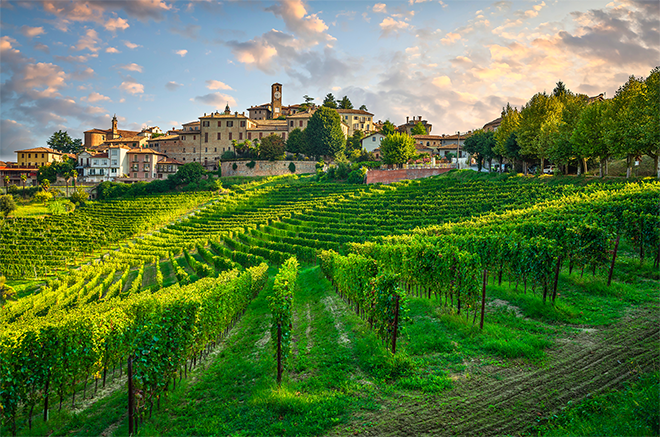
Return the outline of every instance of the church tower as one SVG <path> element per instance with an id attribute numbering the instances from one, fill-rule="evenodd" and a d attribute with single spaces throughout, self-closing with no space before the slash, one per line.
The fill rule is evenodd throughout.
<path id="1" fill-rule="evenodd" d="M 112 122 L 112 132 L 110 140 L 111 139 L 116 139 L 119 137 L 117 125 L 117 120 L 116 113 L 113 117 Z"/>
<path id="2" fill-rule="evenodd" d="M 276 83 L 271 86 L 271 100 L 272 114 L 272 118 L 275 119 L 282 115 L 282 110 L 281 112 L 282 104 L 282 84 Z"/>

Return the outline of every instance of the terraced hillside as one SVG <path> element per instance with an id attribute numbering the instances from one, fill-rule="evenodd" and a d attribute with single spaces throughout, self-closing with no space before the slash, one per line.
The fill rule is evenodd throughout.
<path id="1" fill-rule="evenodd" d="M 629 184 L 550 185 L 534 178 L 470 179 L 460 174 L 385 186 L 317 184 L 298 178 L 275 178 L 235 189 L 215 198 L 199 196 L 170 214 L 151 213 L 150 224 L 97 244 L 92 254 L 97 260 L 78 269 L 63 270 L 75 257 L 42 271 L 20 270 L 25 277 L 54 272 L 35 293 L 4 305 L 0 313 L 0 368 L 6 376 L 0 394 L 3 410 L 3 432 L 103 435 L 127 433 L 127 360 L 131 356 L 138 399 L 138 433 L 255 435 L 292 434 L 520 434 L 572 402 L 659 369 L 655 357 L 658 345 L 658 206 L 660 186 L 657 182 Z M 275 386 L 268 299 L 278 266 L 293 255 L 303 264 L 293 306 L 292 346 L 281 389 Z M 392 331 L 392 304 L 378 314 L 374 295 L 401 303 L 401 323 Z M 34 234 L 37 222 L 10 222 L 12 238 Z M 617 257 L 611 286 L 607 285 L 615 245 Z M 398 334 L 397 354 L 390 353 L 393 331 Z M 72 230 L 81 219 L 74 217 L 60 227 Z M 9 258 L 14 246 L 3 245 L 0 254 Z M 482 312 L 482 282 L 487 283 Z M 482 330 L 476 320 L 484 315 L 485 324 Z"/>

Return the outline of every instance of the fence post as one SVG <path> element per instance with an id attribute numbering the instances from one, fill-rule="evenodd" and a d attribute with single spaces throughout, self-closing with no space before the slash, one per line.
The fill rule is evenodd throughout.
<path id="1" fill-rule="evenodd" d="M 617 237 L 614 250 L 613 257 L 609 274 L 607 286 L 609 287 L 611 284 L 612 277 L 616 259 L 618 248 L 620 236 L 618 234 Z"/>

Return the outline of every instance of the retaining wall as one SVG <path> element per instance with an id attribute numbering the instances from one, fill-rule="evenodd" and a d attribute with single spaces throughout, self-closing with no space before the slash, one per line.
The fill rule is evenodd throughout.
<path id="1" fill-rule="evenodd" d="M 286 160 L 284 161 L 254 161 L 255 165 L 252 169 L 245 165 L 252 161 L 223 161 L 221 164 L 221 174 L 223 177 L 228 176 L 272 176 L 290 174 L 289 165 L 293 162 L 296 168 L 294 174 L 308 174 L 316 172 L 315 161 L 292 161 Z M 236 163 L 236 169 L 232 168 Z"/>
<path id="2" fill-rule="evenodd" d="M 433 168 L 407 169 L 378 170 L 370 170 L 367 172 L 366 179 L 366 184 L 382 183 L 386 184 L 402 180 L 419 179 L 425 178 L 445 173 L 451 170 L 451 168 Z"/>

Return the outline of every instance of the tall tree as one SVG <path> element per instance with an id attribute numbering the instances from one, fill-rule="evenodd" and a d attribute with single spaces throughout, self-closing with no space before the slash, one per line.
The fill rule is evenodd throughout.
<path id="1" fill-rule="evenodd" d="M 347 141 L 347 152 L 356 151 L 361 151 L 362 147 L 361 141 L 364 137 L 364 133 L 361 130 L 357 129 L 351 137 Z"/>
<path id="2" fill-rule="evenodd" d="M 404 133 L 397 133 L 391 134 L 385 137 L 380 144 L 382 159 L 385 164 L 402 164 L 406 162 L 417 153 L 415 146 L 415 139 Z"/>
<path id="3" fill-rule="evenodd" d="M 309 155 L 309 149 L 306 140 L 304 131 L 296 127 L 294 130 L 290 132 L 289 136 L 286 142 L 286 151 L 295 154 L 300 154 Z"/>
<path id="4" fill-rule="evenodd" d="M 388 120 L 386 120 L 382 127 L 380 131 L 385 136 L 393 134 L 396 132 L 396 127 L 393 123 Z"/>
<path id="5" fill-rule="evenodd" d="M 320 107 L 312 116 L 309 121 L 308 125 L 304 132 L 310 153 L 316 157 L 325 156 L 329 156 L 333 157 L 344 150 L 345 146 L 345 137 L 342 130 L 340 116 L 336 111 L 328 107 Z"/>
<path id="6" fill-rule="evenodd" d="M 615 155 L 626 157 L 627 165 L 626 177 L 630 177 L 632 173 L 632 166 L 635 158 L 644 154 L 646 144 L 644 140 L 643 127 L 639 122 L 640 110 L 635 106 L 643 97 L 641 96 L 644 91 L 644 81 L 631 75 L 627 82 L 618 89 L 614 97 L 610 108 L 605 138 L 608 145 Z"/>
<path id="7" fill-rule="evenodd" d="M 564 91 L 554 98 L 561 100 L 562 106 L 561 118 L 556 129 L 551 135 L 548 154 L 553 163 L 557 165 L 563 165 L 567 167 L 569 162 L 574 158 L 578 158 L 578 169 L 583 168 L 585 175 L 587 171 L 587 164 L 588 158 L 581 154 L 579 149 L 574 147 L 575 143 L 571 142 L 571 138 L 580 116 L 587 104 L 588 97 L 585 95 L 576 95 L 568 91 Z"/>
<path id="8" fill-rule="evenodd" d="M 560 97 L 564 96 L 568 94 L 572 94 L 571 91 L 566 88 L 565 84 L 561 81 L 559 81 L 554 89 L 552 94 L 556 97 Z"/>
<path id="9" fill-rule="evenodd" d="M 485 131 L 480 129 L 474 132 L 470 137 L 466 138 L 463 147 L 465 151 L 473 156 L 477 162 L 478 170 L 480 172 L 485 160 L 489 162 L 489 171 L 492 167 L 492 159 L 496 156 L 496 152 L 494 150 L 495 144 L 494 132 L 490 131 Z"/>
<path id="10" fill-rule="evenodd" d="M 561 120 L 562 108 L 562 104 L 560 99 L 553 96 L 549 96 L 545 93 L 536 93 L 523 108 L 521 112 L 521 117 L 517 139 L 521 149 L 521 154 L 537 158 L 541 160 L 541 169 L 549 155 L 549 149 L 552 139 L 552 135 L 558 131 L 558 126 Z"/>
<path id="11" fill-rule="evenodd" d="M 322 106 L 334 109 L 337 109 L 337 103 L 332 93 L 328 93 L 330 94 L 327 94 L 323 102 Z"/>
<path id="12" fill-rule="evenodd" d="M 47 144 L 51 149 L 57 150 L 63 153 L 72 153 L 77 154 L 82 152 L 83 148 L 81 139 L 73 139 L 69 136 L 67 132 L 59 130 L 58 132 L 53 133 L 49 139 L 48 138 Z"/>
<path id="13" fill-rule="evenodd" d="M 570 140 L 573 149 L 577 154 L 585 159 L 594 158 L 598 159 L 600 164 L 599 176 L 602 177 L 607 174 L 607 159 L 611 156 L 612 152 L 605 139 L 605 133 L 607 126 L 607 122 L 609 101 L 596 102 L 584 108 L 580 114 L 571 135 Z"/>
<path id="14" fill-rule="evenodd" d="M 303 112 L 315 106 L 313 102 L 314 98 L 307 95 L 303 95 L 304 103 L 300 104 L 300 107 L 299 112 Z"/>
<path id="15" fill-rule="evenodd" d="M 654 159 L 654 168 L 657 174 L 657 178 L 660 179 L 660 163 L 659 159 L 660 155 L 660 67 L 655 67 L 644 81 L 646 92 L 637 100 L 640 116 L 639 124 L 640 123 L 642 130 L 643 147 L 647 155 Z"/>
<path id="16" fill-rule="evenodd" d="M 338 106 L 339 109 L 353 109 L 353 106 L 350 100 L 347 96 L 344 96 L 339 103 Z"/>
<path id="17" fill-rule="evenodd" d="M 503 110 L 501 116 L 501 123 L 499 127 L 495 132 L 494 136 L 496 144 L 495 149 L 496 154 L 504 156 L 513 163 L 520 158 L 517 149 L 513 155 L 509 154 L 510 150 L 507 146 L 507 143 L 512 134 L 517 133 L 520 122 L 520 113 L 514 106 L 513 108 L 508 102 L 507 105 Z"/>
<path id="18" fill-rule="evenodd" d="M 363 104 L 362 104 L 359 109 L 364 111 L 368 111 L 367 106 Z"/>
<path id="19" fill-rule="evenodd" d="M 418 122 L 411 130 L 411 135 L 426 135 L 427 133 L 426 129 L 422 123 L 420 122 Z"/>
<path id="20" fill-rule="evenodd" d="M 285 143 L 281 136 L 276 134 L 272 134 L 261 139 L 260 153 L 260 157 L 271 161 L 280 160 L 284 159 L 285 151 Z"/>

